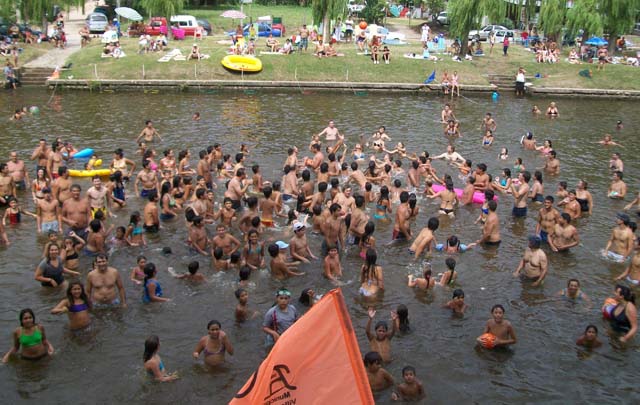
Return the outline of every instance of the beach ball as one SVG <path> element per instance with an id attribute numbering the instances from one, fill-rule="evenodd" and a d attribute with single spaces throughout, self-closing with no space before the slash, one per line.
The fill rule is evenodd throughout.
<path id="1" fill-rule="evenodd" d="M 361 21 L 359 24 L 359 28 L 363 30 L 367 28 L 368 24 L 364 21 Z"/>
<path id="2" fill-rule="evenodd" d="M 478 340 L 483 347 L 489 349 L 491 349 L 495 347 L 496 336 L 490 333 L 485 333 L 478 338 Z"/>
<path id="3" fill-rule="evenodd" d="M 612 312 L 618 304 L 618 303 L 615 298 L 609 297 L 607 298 L 606 298 L 603 304 L 602 311 L 603 315 L 606 319 L 610 319 L 611 317 Z"/>
<path id="4" fill-rule="evenodd" d="M 35 106 L 31 106 L 29 109 L 29 112 L 32 114 L 39 114 L 39 107 Z"/>
<path id="5" fill-rule="evenodd" d="M 497 101 L 499 97 L 499 93 L 494 91 L 492 94 L 492 99 L 493 101 Z"/>

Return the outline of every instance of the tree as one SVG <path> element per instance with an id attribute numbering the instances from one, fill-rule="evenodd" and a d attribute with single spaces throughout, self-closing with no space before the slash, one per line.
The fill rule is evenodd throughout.
<path id="1" fill-rule="evenodd" d="M 322 22 L 323 28 L 322 37 L 323 43 L 327 43 L 330 36 L 330 29 L 331 21 L 336 19 L 345 15 L 346 3 L 344 0 L 312 0 L 312 16 L 315 24 Z"/>
<path id="2" fill-rule="evenodd" d="M 637 14 L 640 9 L 640 0 L 601 0 L 601 8 L 604 12 L 603 21 L 605 32 L 609 34 L 609 48 L 612 52 L 615 48 L 615 42 L 620 36 L 631 31 L 635 23 Z"/>
<path id="3" fill-rule="evenodd" d="M 438 14 L 446 9 L 445 2 L 444 0 L 425 0 L 425 3 L 428 9 L 428 12 L 432 15 L 438 15 Z"/>
<path id="4" fill-rule="evenodd" d="M 484 15 L 489 18 L 492 22 L 501 21 L 506 15 L 506 6 L 507 2 L 503 0 L 450 0 L 448 18 L 450 22 L 450 33 L 455 37 L 459 38 L 461 43 L 461 53 L 465 55 L 468 45 L 468 36 L 471 29 L 479 24 Z"/>
<path id="5" fill-rule="evenodd" d="M 382 0 L 368 0 L 366 6 L 361 13 L 362 18 L 368 23 L 375 24 L 382 24 L 385 16 L 385 9 L 386 3 Z"/>
<path id="6" fill-rule="evenodd" d="M 557 42 L 562 43 L 562 41 L 558 39 L 558 35 L 561 31 L 564 25 L 567 9 L 566 4 L 566 0 L 546 0 L 541 4 L 539 22 L 540 27 L 544 32 L 546 37 L 553 37 Z"/>
<path id="7" fill-rule="evenodd" d="M 581 29 L 583 32 L 583 39 L 586 40 L 592 35 L 601 35 L 603 32 L 603 22 L 599 10 L 599 6 L 600 0 L 577 0 L 573 3 L 573 7 L 567 11 L 567 27 L 572 34 L 577 34 Z"/>
<path id="8" fill-rule="evenodd" d="M 169 20 L 172 15 L 178 15 L 182 11 L 184 4 L 184 0 L 141 0 L 140 4 L 147 12 L 149 16 L 164 16 Z"/>

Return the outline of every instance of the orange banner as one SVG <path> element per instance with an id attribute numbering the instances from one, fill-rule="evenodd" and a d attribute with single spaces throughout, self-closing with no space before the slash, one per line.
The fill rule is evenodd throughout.
<path id="1" fill-rule="evenodd" d="M 230 402 L 230 404 L 272 405 L 347 404 L 374 404 L 366 373 L 348 312 L 340 289 L 335 289 L 328 293 L 280 337 L 267 357 Z"/>

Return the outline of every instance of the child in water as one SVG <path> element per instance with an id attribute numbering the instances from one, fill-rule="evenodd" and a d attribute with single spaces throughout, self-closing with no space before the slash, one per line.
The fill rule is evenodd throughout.
<path id="1" fill-rule="evenodd" d="M 252 319 L 259 313 L 256 311 L 250 311 L 248 304 L 249 293 L 243 288 L 238 288 L 234 293 L 238 303 L 235 310 L 235 317 L 238 322 L 243 322 L 250 319 Z"/>
<path id="2" fill-rule="evenodd" d="M 188 264 L 188 273 L 178 274 L 174 275 L 175 278 L 180 279 L 184 279 L 189 281 L 202 282 L 207 281 L 204 275 L 198 272 L 200 266 L 198 261 L 193 261 Z"/>
<path id="3" fill-rule="evenodd" d="M 372 391 L 374 392 L 383 390 L 393 385 L 394 383 L 393 376 L 382 368 L 382 358 L 379 353 L 373 351 L 367 353 L 364 357 L 364 363 L 366 370 L 369 383 Z"/>
<path id="4" fill-rule="evenodd" d="M 369 341 L 371 350 L 378 353 L 386 364 L 391 361 L 390 342 L 396 332 L 397 326 L 396 320 L 398 316 L 395 312 L 391 312 L 392 326 L 391 332 L 390 330 L 389 332 L 387 323 L 383 321 L 378 322 L 375 327 L 375 334 L 371 332 L 371 323 L 376 314 L 376 310 L 372 308 L 369 308 L 368 313 L 369 318 L 366 327 L 366 334 Z"/>
<path id="5" fill-rule="evenodd" d="M 593 348 L 597 348 L 601 346 L 602 342 L 598 338 L 598 328 L 594 325 L 591 324 L 586 327 L 584 334 L 579 337 L 576 342 L 577 345 L 582 346 L 589 349 Z"/>
<path id="6" fill-rule="evenodd" d="M 504 315 L 505 311 L 503 306 L 499 304 L 493 306 L 491 310 L 492 318 L 488 320 L 483 333 L 489 333 L 497 336 L 493 344 L 495 347 L 500 346 L 506 346 L 514 344 L 517 342 L 515 332 L 510 322 L 504 319 Z"/>
<path id="7" fill-rule="evenodd" d="M 32 217 L 37 219 L 37 215 L 33 213 L 23 210 L 18 204 L 18 200 L 13 197 L 8 198 L 9 206 L 6 210 L 2 219 L 2 225 L 6 227 L 6 220 L 9 220 L 10 225 L 16 225 L 20 223 L 22 214 L 28 215 Z"/>
<path id="8" fill-rule="evenodd" d="M 469 305 L 465 304 L 464 300 L 465 296 L 463 289 L 457 289 L 453 291 L 453 295 L 452 300 L 448 301 L 442 308 L 448 308 L 452 310 L 454 315 L 463 315 L 466 309 L 468 309 Z"/>
<path id="9" fill-rule="evenodd" d="M 396 389 L 392 394 L 391 398 L 393 401 L 414 402 L 424 399 L 425 395 L 424 389 L 421 382 L 416 377 L 416 372 L 414 367 L 410 366 L 407 366 L 402 369 L 402 374 L 403 382 L 397 385 Z"/>

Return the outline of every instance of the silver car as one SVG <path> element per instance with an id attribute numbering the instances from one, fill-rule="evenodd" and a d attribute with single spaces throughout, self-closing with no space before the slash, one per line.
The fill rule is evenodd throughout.
<path id="1" fill-rule="evenodd" d="M 472 40 L 475 39 L 483 41 L 487 40 L 491 31 L 509 31 L 506 27 L 498 25 L 488 25 L 478 30 L 473 30 L 469 32 L 468 40 Z"/>
<path id="2" fill-rule="evenodd" d="M 98 33 L 104 33 L 107 27 L 108 23 L 108 19 L 104 14 L 100 13 L 90 13 L 86 19 L 86 23 L 88 28 L 91 33 L 97 32 Z"/>

